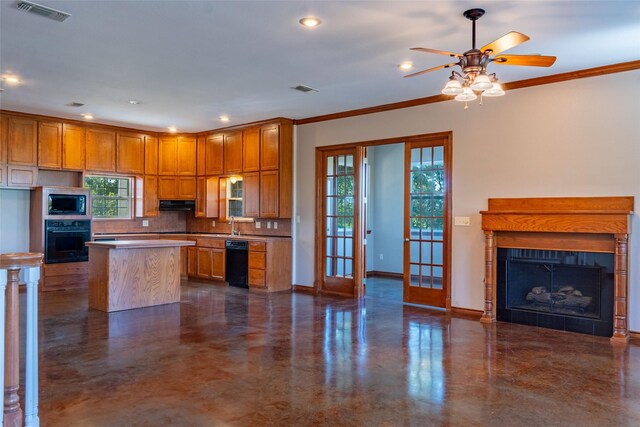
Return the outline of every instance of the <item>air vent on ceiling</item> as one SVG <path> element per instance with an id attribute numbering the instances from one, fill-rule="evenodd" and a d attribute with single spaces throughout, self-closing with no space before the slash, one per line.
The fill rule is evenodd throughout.
<path id="1" fill-rule="evenodd" d="M 81 107 L 85 105 L 84 103 L 76 102 L 71 102 L 64 105 L 76 108 Z"/>
<path id="2" fill-rule="evenodd" d="M 299 86 L 292 87 L 292 89 L 306 93 L 311 92 L 320 92 L 316 89 L 305 85 L 297 85 Z"/>
<path id="3" fill-rule="evenodd" d="M 65 21 L 67 18 L 71 17 L 71 14 L 65 12 L 59 11 L 49 7 L 40 5 L 29 1 L 20 0 L 16 3 L 16 7 L 20 10 L 36 14 L 56 21 L 61 22 Z"/>

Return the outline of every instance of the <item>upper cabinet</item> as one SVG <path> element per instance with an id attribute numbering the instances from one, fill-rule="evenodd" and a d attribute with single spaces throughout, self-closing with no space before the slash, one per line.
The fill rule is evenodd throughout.
<path id="1" fill-rule="evenodd" d="M 33 119 L 17 117 L 8 117 L 7 126 L 8 126 L 7 141 L 7 160 L 8 164 L 23 165 L 37 166 L 37 121 Z"/>
<path id="2" fill-rule="evenodd" d="M 226 134 L 224 138 L 224 148 L 223 152 L 224 170 L 224 174 L 238 174 L 242 172 L 243 160 L 242 156 L 243 152 L 242 147 L 242 132 L 240 131 Z"/>
<path id="3" fill-rule="evenodd" d="M 196 176 L 196 148 L 197 144 L 196 137 L 190 136 L 179 136 L 177 140 L 177 175 Z"/>
<path id="4" fill-rule="evenodd" d="M 5 115 L 0 115 L 0 164 L 3 164 L 7 162 L 7 143 L 8 123 L 8 119 Z"/>
<path id="5" fill-rule="evenodd" d="M 158 172 L 158 137 L 145 136 L 145 151 L 144 164 L 145 162 L 144 173 L 147 175 L 156 175 Z"/>
<path id="6" fill-rule="evenodd" d="M 279 125 L 271 125 L 260 128 L 261 135 L 260 154 L 260 170 L 275 170 L 279 168 L 279 158 L 280 152 L 279 148 L 280 142 L 280 138 Z"/>
<path id="7" fill-rule="evenodd" d="M 39 122 L 38 137 L 38 166 L 42 168 L 51 169 L 60 169 L 62 165 L 62 138 L 63 134 L 62 123 L 58 122 Z"/>
<path id="8" fill-rule="evenodd" d="M 125 133 L 118 133 L 117 138 L 117 160 L 116 171 L 120 173 L 127 173 L 141 175 L 145 173 L 145 136 L 141 134 Z"/>
<path id="9" fill-rule="evenodd" d="M 205 141 L 205 175 L 220 175 L 224 173 L 223 157 L 224 135 L 222 134 L 215 134 L 206 136 Z"/>
<path id="10" fill-rule="evenodd" d="M 162 136 L 159 141 L 159 152 L 158 175 L 177 175 L 196 176 L 196 138 L 191 136 Z"/>
<path id="11" fill-rule="evenodd" d="M 114 172 L 116 169 L 116 132 L 111 130 L 99 128 L 86 128 L 86 168 L 88 171 L 109 172 Z"/>
<path id="12" fill-rule="evenodd" d="M 64 123 L 63 128 L 62 153 L 62 168 L 68 170 L 85 170 L 85 152 L 86 132 L 84 127 L 72 124 Z"/>
<path id="13" fill-rule="evenodd" d="M 251 128 L 243 131 L 243 172 L 256 172 L 260 170 L 260 128 Z"/>

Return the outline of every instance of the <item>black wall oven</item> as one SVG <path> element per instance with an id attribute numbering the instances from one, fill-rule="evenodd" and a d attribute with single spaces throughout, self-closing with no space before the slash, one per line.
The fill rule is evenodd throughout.
<path id="1" fill-rule="evenodd" d="M 56 263 L 79 262 L 88 261 L 88 248 L 84 245 L 91 240 L 91 220 L 45 220 L 45 263 L 49 264 Z"/>

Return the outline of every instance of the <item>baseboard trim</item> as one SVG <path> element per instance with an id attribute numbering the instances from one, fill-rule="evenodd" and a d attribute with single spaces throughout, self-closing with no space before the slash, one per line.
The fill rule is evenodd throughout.
<path id="1" fill-rule="evenodd" d="M 303 293 L 307 294 L 314 295 L 316 294 L 316 290 L 315 287 L 311 286 L 297 285 L 293 284 L 295 285 L 292 285 L 292 292 L 299 293 Z"/>
<path id="2" fill-rule="evenodd" d="M 374 277 L 393 278 L 397 278 L 401 279 L 404 277 L 402 273 L 387 272 L 381 271 L 374 270 L 366 272 L 366 277 Z"/>
<path id="3" fill-rule="evenodd" d="M 640 332 L 633 331 L 629 331 L 629 335 L 631 339 L 635 341 L 640 342 Z"/>
<path id="4" fill-rule="evenodd" d="M 472 309 L 457 307 L 453 307 L 452 305 L 451 310 L 451 312 L 458 315 L 462 315 L 477 318 L 478 320 L 482 317 L 483 311 L 481 310 Z"/>

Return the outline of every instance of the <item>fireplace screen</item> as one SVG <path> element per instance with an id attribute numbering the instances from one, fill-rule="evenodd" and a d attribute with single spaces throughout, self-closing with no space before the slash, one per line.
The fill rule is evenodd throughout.
<path id="1" fill-rule="evenodd" d="M 506 304 L 505 308 L 595 319 L 601 319 L 602 289 L 608 274 L 613 271 L 613 265 L 606 265 L 612 262 L 610 255 L 597 253 L 543 250 L 517 249 L 507 249 Z"/>

